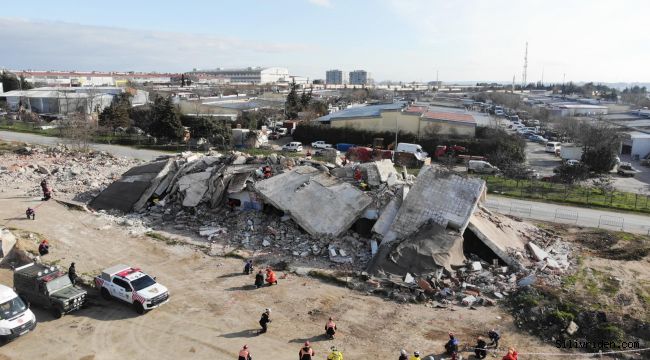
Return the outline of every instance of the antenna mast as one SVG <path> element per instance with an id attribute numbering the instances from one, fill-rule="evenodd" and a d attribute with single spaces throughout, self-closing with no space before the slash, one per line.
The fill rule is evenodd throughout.
<path id="1" fill-rule="evenodd" d="M 527 83 L 527 68 L 528 60 L 527 62 L 528 46 L 528 42 L 526 41 L 525 53 L 523 70 L 522 79 L 522 91 L 523 93 L 523 89 L 526 87 Z"/>

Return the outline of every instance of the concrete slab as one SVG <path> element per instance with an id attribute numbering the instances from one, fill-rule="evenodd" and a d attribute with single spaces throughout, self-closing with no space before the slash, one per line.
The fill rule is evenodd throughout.
<path id="1" fill-rule="evenodd" d="M 509 255 L 509 250 L 523 251 L 528 240 L 519 235 L 519 230 L 525 231 L 528 230 L 528 225 L 516 222 L 507 217 L 495 213 L 489 214 L 484 210 L 480 208 L 471 216 L 467 230 L 471 231 L 491 250 L 503 261 L 509 265 L 519 264 L 517 260 Z"/>
<path id="2" fill-rule="evenodd" d="M 2 228 L 4 229 L 0 229 L 0 262 L 10 254 L 14 247 L 17 241 L 14 235 L 8 229 Z"/>
<path id="3" fill-rule="evenodd" d="M 182 177 L 178 180 L 178 188 L 180 192 L 184 194 L 182 205 L 188 207 L 192 207 L 196 206 L 200 203 L 208 189 L 208 179 L 212 176 L 211 170 L 198 173 L 189 174 Z"/>
<path id="4" fill-rule="evenodd" d="M 128 171 L 117 181 L 111 184 L 94 199 L 89 203 L 89 207 L 98 210 L 119 210 L 123 212 L 129 212 L 133 210 L 138 210 L 149 198 L 152 195 L 171 167 L 172 159 L 166 159 L 161 161 L 157 161 L 134 167 Z"/>
<path id="5" fill-rule="evenodd" d="M 341 181 L 335 177 L 308 166 L 300 166 L 292 170 L 255 183 L 254 188 L 266 202 L 281 210 L 287 212 L 296 223 L 313 236 L 326 235 L 337 236 L 349 229 L 356 220 L 360 218 L 366 208 L 371 204 L 372 200 L 368 195 L 351 185 Z"/>
<path id="6" fill-rule="evenodd" d="M 391 241 L 397 238 L 404 238 L 416 232 L 425 222 L 432 221 L 444 227 L 455 229 L 462 233 L 469 222 L 470 217 L 476 208 L 479 199 L 485 188 L 485 183 L 482 179 L 466 177 L 444 170 L 434 168 L 430 166 L 424 166 L 420 171 L 415 183 L 410 189 L 400 208 L 390 229 L 391 234 L 387 240 Z"/>

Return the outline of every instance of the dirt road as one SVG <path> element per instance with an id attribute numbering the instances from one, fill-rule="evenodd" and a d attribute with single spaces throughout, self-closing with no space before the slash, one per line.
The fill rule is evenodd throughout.
<path id="1" fill-rule="evenodd" d="M 56 261 L 65 268 L 74 260 L 79 274 L 95 274 L 105 267 L 119 263 L 142 267 L 170 289 L 171 302 L 140 317 L 126 304 L 96 300 L 90 307 L 55 320 L 45 311 L 34 308 L 39 324 L 35 331 L 0 348 L 0 359 L 108 359 L 125 358 L 148 359 L 234 359 L 242 344 L 248 344 L 256 360 L 294 358 L 305 339 L 311 341 L 319 359 L 325 358 L 331 345 L 336 344 L 348 359 L 384 359 L 397 358 L 399 349 L 418 350 L 425 354 L 440 354 L 448 330 L 456 331 L 464 345 L 492 327 L 499 327 L 503 335 L 502 346 L 512 344 L 523 350 L 557 352 L 553 347 L 525 334 L 518 334 L 509 316 L 497 308 L 442 310 L 414 304 L 399 304 L 311 279 L 290 274 L 276 286 L 251 291 L 252 277 L 241 275 L 242 260 L 208 256 L 199 248 L 186 245 L 168 245 L 146 237 L 129 235 L 126 228 L 108 226 L 103 218 L 87 213 L 69 211 L 52 200 L 37 208 L 37 221 L 22 220 L 26 206 L 43 204 L 36 199 L 23 197 L 23 193 L 6 191 L 0 197 L 0 220 L 7 226 L 39 233 L 48 238 L 52 246 L 46 261 Z M 323 328 L 328 316 L 335 316 L 340 330 L 339 337 L 333 341 L 322 339 Z M 256 335 L 258 317 L 267 306 L 272 309 L 269 333 L 260 336 Z M 11 287 L 11 272 L 7 269 L 0 269 L 0 282 Z"/>

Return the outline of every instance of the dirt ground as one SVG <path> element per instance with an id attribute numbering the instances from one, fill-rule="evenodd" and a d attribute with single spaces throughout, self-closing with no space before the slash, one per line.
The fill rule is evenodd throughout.
<path id="1" fill-rule="evenodd" d="M 287 359 L 295 357 L 305 339 L 311 341 L 319 359 L 326 358 L 330 345 L 337 345 L 347 359 L 382 359 L 397 358 L 400 349 L 418 350 L 425 354 L 440 355 L 448 331 L 457 332 L 462 344 L 473 343 L 476 335 L 485 333 L 492 327 L 498 327 L 502 334 L 501 346 L 514 345 L 523 352 L 558 352 L 553 346 L 517 330 L 510 316 L 498 307 L 448 310 L 430 308 L 415 304 L 401 304 L 322 282 L 316 279 L 289 274 L 276 286 L 251 291 L 252 277 L 240 275 L 244 263 L 238 259 L 208 256 L 203 248 L 182 244 L 171 245 L 143 236 L 129 235 L 127 229 L 110 225 L 96 215 L 67 209 L 54 201 L 44 203 L 26 196 L 24 191 L 8 190 L 0 197 L 0 218 L 5 226 L 40 234 L 51 241 L 51 252 L 43 260 L 57 263 L 66 269 L 73 260 L 81 276 L 95 275 L 103 268 L 119 263 L 142 267 L 170 289 L 171 302 L 142 316 L 138 316 L 127 304 L 100 300 L 96 291 L 90 290 L 93 299 L 89 307 L 55 320 L 44 310 L 34 309 L 39 324 L 35 331 L 0 348 L 0 359 L 113 359 L 123 357 L 147 359 L 234 359 L 242 345 L 248 344 L 255 359 Z M 325 340 L 322 335 L 327 316 L 335 316 L 340 331 L 335 341 Z M 272 309 L 269 333 L 260 336 L 256 335 L 260 315 L 267 306 Z M 37 219 L 33 221 L 22 219 L 26 206 L 37 206 Z M 0 282 L 12 287 L 11 270 L 4 268 L 0 270 Z M 33 247 L 39 239 L 27 239 Z M 537 359 L 530 355 L 521 359 Z"/>

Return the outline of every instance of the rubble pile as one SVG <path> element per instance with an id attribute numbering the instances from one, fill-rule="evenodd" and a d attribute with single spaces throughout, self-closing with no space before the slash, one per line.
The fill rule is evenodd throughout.
<path id="1" fill-rule="evenodd" d="M 47 179 L 56 197 L 83 202 L 88 202 L 122 174 L 130 168 L 140 163 L 140 161 L 126 158 L 119 158 L 105 152 L 83 152 L 73 151 L 65 145 L 60 144 L 50 147 L 25 146 L 18 149 L 13 153 L 4 153 L 3 158 L 3 165 L 0 165 L 0 191 L 13 188 L 17 188 L 21 185 L 30 183 L 34 185 L 28 192 L 29 196 L 41 196 L 39 184 L 43 179 Z"/>

